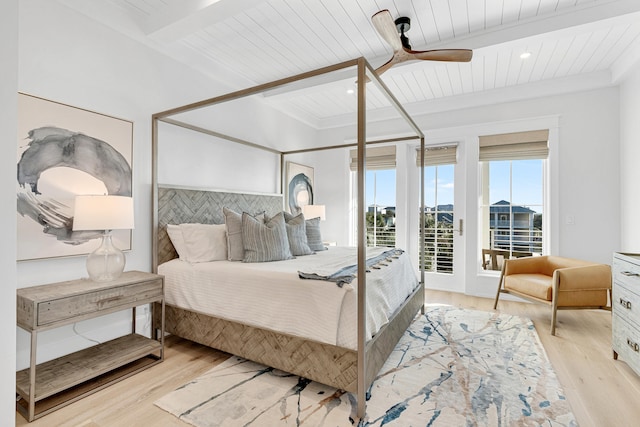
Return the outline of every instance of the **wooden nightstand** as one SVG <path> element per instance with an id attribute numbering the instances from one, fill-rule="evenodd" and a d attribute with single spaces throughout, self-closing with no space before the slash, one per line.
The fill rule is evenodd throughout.
<path id="1" fill-rule="evenodd" d="M 77 280 L 17 289 L 17 325 L 31 334 L 30 367 L 16 373 L 16 391 L 18 395 L 17 409 L 27 420 L 31 421 L 162 361 L 164 356 L 164 276 L 136 271 L 128 271 L 116 280 L 108 282 L 94 282 L 88 279 Z M 41 364 L 36 365 L 37 336 L 38 332 L 127 309 L 132 310 L 132 333 Z M 159 332 L 156 339 L 146 337 L 136 333 L 135 319 L 137 306 L 150 304 L 153 311 L 153 302 L 159 302 L 161 309 Z M 152 324 L 152 335 L 156 329 Z"/>

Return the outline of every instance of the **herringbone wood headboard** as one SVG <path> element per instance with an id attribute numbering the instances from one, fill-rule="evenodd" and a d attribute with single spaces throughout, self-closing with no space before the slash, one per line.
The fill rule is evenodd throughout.
<path id="1" fill-rule="evenodd" d="M 168 236 L 166 229 L 167 224 L 195 223 L 212 224 L 224 224 L 224 219 L 222 208 L 226 207 L 237 212 L 247 212 L 253 214 L 264 212 L 272 216 L 283 210 L 283 199 L 282 195 L 236 193 L 216 191 L 188 189 L 167 187 L 160 187 L 158 191 L 158 235 L 156 251 L 158 255 L 157 260 L 158 265 L 177 257 L 177 254 Z"/>

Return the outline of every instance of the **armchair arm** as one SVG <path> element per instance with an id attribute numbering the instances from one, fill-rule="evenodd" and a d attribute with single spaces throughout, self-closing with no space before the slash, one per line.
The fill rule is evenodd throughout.
<path id="1" fill-rule="evenodd" d="M 611 273 L 611 266 L 604 264 L 589 265 L 556 269 L 553 277 L 554 285 L 554 289 L 561 291 L 582 290 L 611 289 L 612 278 Z"/>

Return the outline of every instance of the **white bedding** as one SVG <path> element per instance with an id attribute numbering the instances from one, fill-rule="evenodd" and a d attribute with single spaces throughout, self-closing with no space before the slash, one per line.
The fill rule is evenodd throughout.
<path id="1" fill-rule="evenodd" d="M 331 281 L 307 280 L 298 278 L 298 271 L 311 270 L 314 265 L 344 261 L 356 264 L 356 248 L 331 246 L 329 250 L 291 260 L 260 263 L 247 263 L 228 261 L 193 263 L 174 259 L 159 266 L 159 274 L 165 275 L 165 297 L 168 304 L 209 315 L 352 349 L 357 348 L 357 279 L 341 288 Z M 419 283 L 407 255 L 403 254 L 387 266 L 367 272 L 367 340 L 381 328 Z M 377 255 L 390 248 L 369 248 L 368 257 Z"/>

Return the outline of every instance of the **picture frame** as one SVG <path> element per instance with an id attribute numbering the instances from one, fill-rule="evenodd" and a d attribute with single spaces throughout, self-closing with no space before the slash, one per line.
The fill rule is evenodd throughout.
<path id="1" fill-rule="evenodd" d="M 87 194 L 106 194 L 132 197 L 133 131 L 134 122 L 23 93 L 18 93 L 17 208 L 17 261 L 84 255 L 89 254 L 98 247 L 103 230 L 89 231 L 72 231 L 75 195 Z M 113 230 L 113 243 L 122 250 L 131 250 L 131 230 Z"/>
<path id="2" fill-rule="evenodd" d="M 289 212 L 293 215 L 299 215 L 302 211 L 302 206 L 307 205 L 312 205 L 314 200 L 314 171 L 313 167 L 300 164 L 288 161 L 286 171 L 285 202 Z"/>

